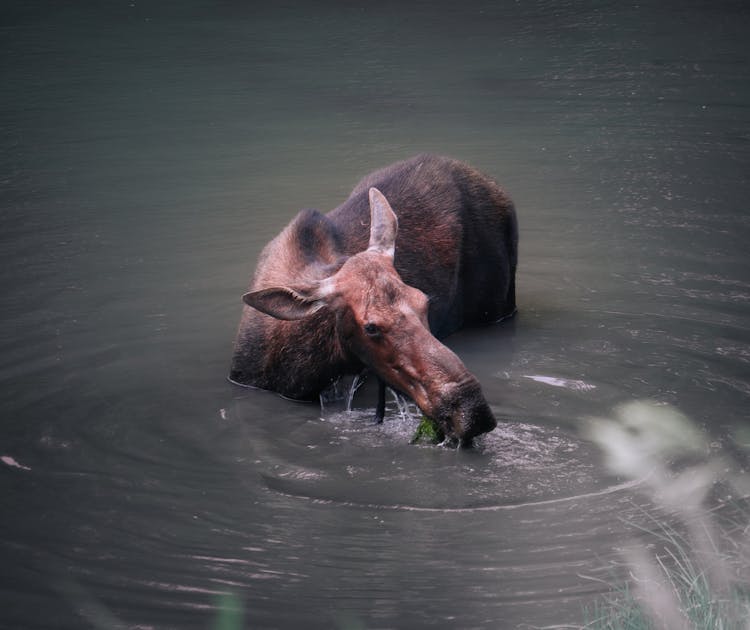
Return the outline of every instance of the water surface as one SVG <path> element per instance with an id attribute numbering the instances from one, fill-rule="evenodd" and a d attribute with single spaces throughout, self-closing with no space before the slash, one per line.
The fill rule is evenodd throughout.
<path id="1" fill-rule="evenodd" d="M 722 443 L 733 425 L 747 421 L 750 310 L 749 223 L 750 94 L 749 11 L 742 2 L 692 3 L 547 2 L 279 3 L 261 9 L 244 2 L 84 2 L 6 2 L 0 10 L 2 97 L 0 104 L 0 241 L 2 425 L 0 443 L 3 514 L 0 524 L 0 626 L 7 628 L 214 628 L 223 602 L 240 604 L 246 628 L 514 628 L 581 622 L 583 609 L 617 577 L 618 551 L 640 509 L 638 487 L 606 474 L 596 448 L 579 435 L 581 417 L 606 414 L 619 402 L 647 397 L 676 404 Z M 447 341 L 476 375 L 502 424 L 471 453 L 408 444 L 415 423 L 391 405 L 382 427 L 368 423 L 375 398 L 367 387 L 355 397 L 353 413 L 290 403 L 267 393 L 238 389 L 225 381 L 243 291 L 261 247 L 302 207 L 333 208 L 368 171 L 425 150 L 465 159 L 496 178 L 516 200 L 520 219 L 519 316 L 502 326 L 463 331 Z"/>

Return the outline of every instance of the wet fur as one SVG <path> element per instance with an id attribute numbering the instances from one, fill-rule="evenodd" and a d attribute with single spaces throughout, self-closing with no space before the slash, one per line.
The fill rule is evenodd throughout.
<path id="1" fill-rule="evenodd" d="M 515 277 L 518 233 L 514 206 L 505 192 L 490 179 L 466 164 L 439 156 L 421 155 L 372 173 L 360 182 L 345 202 L 326 215 L 314 210 L 301 211 L 280 234 L 263 249 L 250 289 L 255 290 L 276 286 L 295 286 L 330 276 L 348 257 L 367 249 L 370 235 L 369 187 L 376 187 L 385 195 L 399 218 L 394 265 L 405 283 L 421 290 L 430 297 L 429 322 L 432 333 L 440 339 L 465 326 L 495 322 L 515 312 Z M 234 382 L 272 390 L 293 399 L 313 399 L 341 374 L 357 372 L 364 366 L 341 345 L 336 334 L 336 314 L 325 308 L 301 321 L 280 321 L 246 306 L 240 323 L 230 377 Z"/>

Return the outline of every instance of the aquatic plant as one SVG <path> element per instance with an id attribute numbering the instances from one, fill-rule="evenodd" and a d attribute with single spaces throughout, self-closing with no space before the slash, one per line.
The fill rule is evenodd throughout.
<path id="1" fill-rule="evenodd" d="M 439 444 L 445 440 L 445 435 L 436 421 L 423 414 L 412 438 L 410 444 L 416 444 L 420 442 L 427 442 L 433 444 Z"/>
<path id="2" fill-rule="evenodd" d="M 655 513 L 644 512 L 646 525 L 631 523 L 638 533 L 650 541 L 649 548 L 634 542 L 623 553 L 629 576 L 628 582 L 611 590 L 587 615 L 586 629 L 597 630 L 693 629 L 698 630 L 750 630 L 750 492 L 750 477 L 737 460 L 711 449 L 705 435 L 692 421 L 671 406 L 640 401 L 618 407 L 612 418 L 590 419 L 585 434 L 602 448 L 607 466 L 613 473 L 633 479 L 643 478 L 641 486 L 654 505 Z M 736 433 L 734 443 L 738 448 L 747 448 L 742 433 Z"/>

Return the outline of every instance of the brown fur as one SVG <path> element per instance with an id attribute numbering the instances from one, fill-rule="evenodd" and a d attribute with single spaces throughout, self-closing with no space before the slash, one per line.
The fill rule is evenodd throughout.
<path id="1" fill-rule="evenodd" d="M 238 332 L 230 379 L 239 383 L 272 390 L 290 398 L 311 399 L 341 374 L 369 367 L 392 386 L 411 395 L 424 412 L 466 417 L 465 400 L 470 400 L 471 414 L 482 418 L 475 431 L 469 421 L 450 420 L 449 433 L 461 436 L 488 430 L 495 425 L 477 383 L 457 357 L 433 336 L 443 337 L 463 326 L 496 321 L 515 312 L 515 271 L 517 259 L 517 223 L 511 200 L 494 182 L 471 167 L 447 158 L 425 155 L 381 169 L 363 179 L 344 203 L 326 215 L 310 210 L 303 211 L 262 251 L 251 287 Z M 372 246 L 373 240 L 388 239 L 389 229 L 379 224 L 370 229 L 370 209 L 374 187 L 384 195 L 388 213 L 398 216 L 394 258 Z M 374 336 L 363 331 L 377 323 L 380 333 Z"/>

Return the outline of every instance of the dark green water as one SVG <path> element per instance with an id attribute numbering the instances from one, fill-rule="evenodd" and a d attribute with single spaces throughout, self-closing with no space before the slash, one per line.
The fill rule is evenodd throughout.
<path id="1" fill-rule="evenodd" d="M 581 609 L 606 587 L 637 491 L 606 475 L 595 447 L 577 436 L 580 417 L 607 412 L 617 402 L 646 397 L 676 404 L 721 441 L 731 426 L 748 421 L 750 348 L 750 85 L 749 10 L 744 2 L 349 2 L 126 2 L 4 2 L 0 9 L 0 291 L 0 413 L 0 628 L 219 628 L 221 605 L 241 606 L 245 628 L 516 628 L 581 622 Z M 464 159 L 495 177 L 515 197 L 522 229 L 517 319 L 499 327 L 461 332 L 448 341 L 482 383 L 486 397 L 503 422 L 474 454 L 408 445 L 415 423 L 392 410 L 381 428 L 364 420 L 375 400 L 365 391 L 350 415 L 232 387 L 225 379 L 243 291 L 261 247 L 303 206 L 330 210 L 368 171 L 424 150 Z"/>

